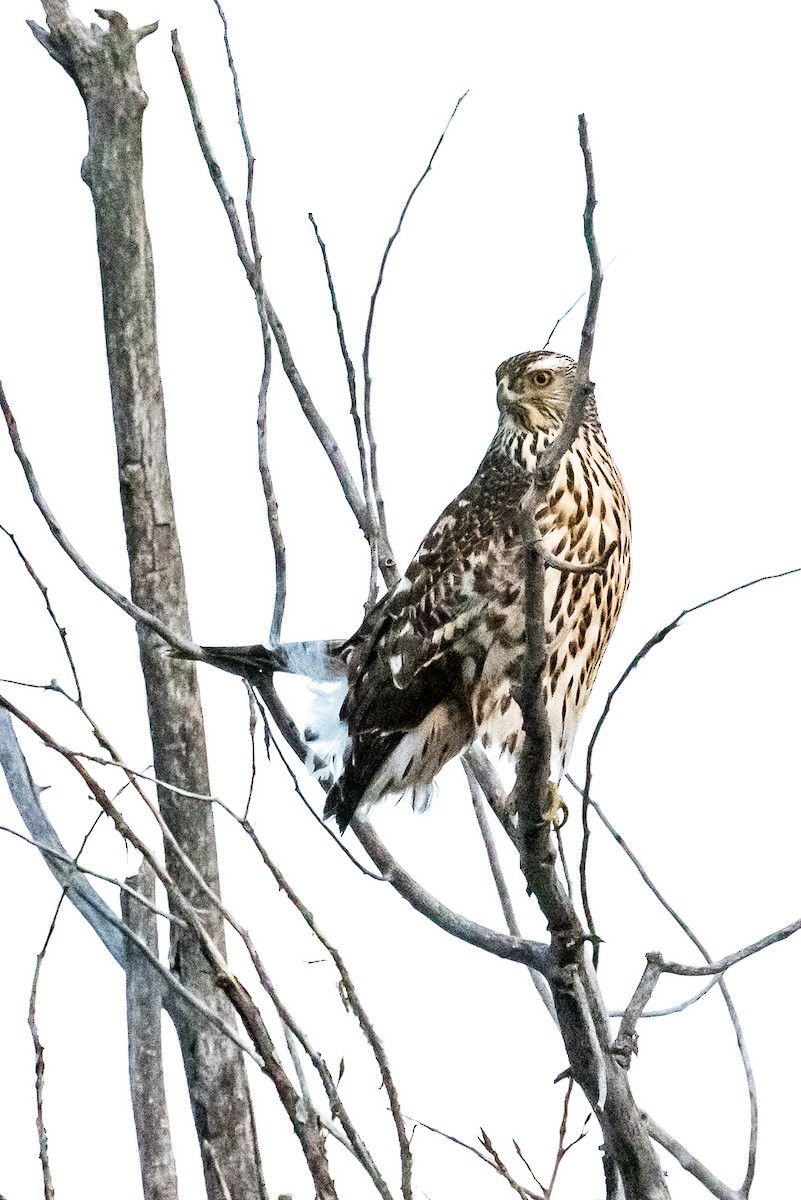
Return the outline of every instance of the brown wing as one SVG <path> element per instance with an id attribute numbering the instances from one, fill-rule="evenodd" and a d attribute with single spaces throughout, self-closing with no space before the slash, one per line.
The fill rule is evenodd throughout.
<path id="1" fill-rule="evenodd" d="M 492 607 L 508 584 L 509 574 L 519 572 L 521 537 L 521 501 L 531 481 L 527 472 L 506 460 L 488 456 L 467 488 L 450 503 L 422 543 L 403 578 L 365 620 L 347 647 L 349 688 L 341 713 L 351 734 L 411 730 L 454 689 L 467 686 L 480 672 L 492 635 Z"/>

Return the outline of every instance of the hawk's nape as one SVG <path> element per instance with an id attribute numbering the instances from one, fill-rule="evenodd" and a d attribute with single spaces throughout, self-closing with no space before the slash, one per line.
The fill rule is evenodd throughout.
<path id="1" fill-rule="evenodd" d="M 205 660 L 258 683 L 265 674 L 286 671 L 317 680 L 318 711 L 307 732 L 309 768 L 335 777 L 324 807 L 344 831 L 355 813 L 392 794 L 410 793 L 415 807 L 426 807 L 434 779 L 442 767 L 477 739 L 517 757 L 524 741 L 519 697 L 525 649 L 525 524 L 536 521 L 545 551 L 569 567 L 603 561 L 602 569 L 583 574 L 546 566 L 544 599 L 546 659 L 544 694 L 552 738 L 551 776 L 558 783 L 568 761 L 577 727 L 628 588 L 631 528 L 629 503 L 591 398 L 573 443 L 563 457 L 547 495 L 534 512 L 526 502 L 538 460 L 559 431 L 570 403 L 577 364 L 565 356 L 546 350 L 521 354 L 502 363 L 497 372 L 498 429 L 471 482 L 448 506 L 423 541 L 402 578 L 367 615 L 353 637 L 341 642 L 308 642 L 269 647 L 208 648 Z"/>

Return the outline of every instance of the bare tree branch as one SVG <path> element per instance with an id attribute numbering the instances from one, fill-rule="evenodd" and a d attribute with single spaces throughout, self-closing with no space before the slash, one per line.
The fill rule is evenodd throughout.
<path id="1" fill-rule="evenodd" d="M 475 741 L 463 754 L 463 758 L 475 777 L 491 809 L 512 843 L 519 848 L 519 838 L 515 814 L 508 795 L 495 769 L 481 746 Z"/>
<path id="2" fill-rule="evenodd" d="M 301 1120 L 298 1107 L 300 1099 L 277 1056 L 264 1021 L 252 998 L 239 980 L 232 974 L 218 945 L 208 932 L 195 907 L 169 872 L 157 859 L 108 798 L 104 790 L 87 771 L 76 754 L 55 742 L 45 730 L 1 696 L 0 704 L 30 728 L 44 744 L 60 753 L 78 774 L 103 812 L 111 819 L 117 831 L 141 854 L 163 886 L 200 948 L 219 987 L 226 993 L 243 1023 L 260 1057 L 259 1065 L 272 1081 L 301 1145 L 308 1167 L 319 1193 L 317 1200 L 336 1200 L 336 1193 L 331 1179 L 319 1124 L 313 1113 Z M 199 885 L 204 895 L 213 901 L 213 910 L 225 917 L 242 939 L 266 989 L 276 1002 L 259 958 L 247 933 L 222 904 L 218 897 L 199 877 L 197 870 L 175 841 L 156 807 L 151 810 L 158 821 L 168 847 L 175 852 L 181 869 Z M 144 953 L 150 955 L 147 946 L 139 939 L 136 943 Z M 206 920 L 209 911 L 206 905 L 203 910 Z"/>
<path id="3" fill-rule="evenodd" d="M 543 691 L 543 674 L 545 666 L 544 560 L 535 520 L 525 522 L 526 587 L 526 651 L 522 686 L 519 693 L 525 736 L 512 802 L 517 811 L 522 871 L 549 924 L 556 966 L 550 978 L 556 1008 L 573 1075 L 589 1100 L 603 1130 L 606 1155 L 619 1177 L 627 1200 L 662 1200 L 668 1195 L 657 1157 L 646 1133 L 623 1070 L 610 1054 L 608 1021 L 595 976 L 583 953 L 585 936 L 577 915 L 555 872 L 555 855 L 550 836 L 550 824 L 542 817 L 549 807 L 551 739 Z M 584 229 L 592 274 L 572 397 L 562 428 L 539 460 L 526 510 L 534 512 L 553 479 L 562 457 L 575 439 L 591 390 L 589 371 L 602 280 L 601 263 L 593 228 L 593 214 L 596 204 L 593 166 L 584 116 L 579 116 L 579 137 L 584 159 L 587 188 Z"/>
<path id="4" fill-rule="evenodd" d="M 129 1073 L 133 1113 L 138 1145 L 144 1200 L 178 1200 L 178 1180 L 171 1138 L 164 1079 L 161 1038 L 161 986 L 155 986 L 151 961 L 143 958 L 129 940 L 127 944 L 126 985 Z M 127 889 L 121 892 L 121 913 L 123 921 L 149 948 L 153 957 L 159 956 L 156 919 L 151 907 L 155 898 L 154 876 L 147 864 L 142 863 L 138 872 L 127 881 Z M 136 892 L 148 902 L 148 907 L 132 897 Z"/>
<path id="5" fill-rule="evenodd" d="M 614 698 L 632 673 L 648 654 L 679 626 L 684 618 L 735 594 L 764 582 L 780 579 L 801 572 L 801 566 L 763 576 L 745 582 L 683 610 L 667 624 L 651 636 L 635 655 L 608 694 L 604 707 L 591 736 L 587 751 L 584 789 L 573 783 L 578 790 L 583 792 L 583 837 L 581 859 L 582 895 L 587 897 L 586 882 L 589 839 L 588 810 L 590 806 L 595 807 L 604 822 L 635 863 L 646 881 L 668 911 L 672 911 L 647 878 L 619 835 L 614 831 L 596 805 L 590 801 L 593 756 L 596 744 L 609 714 Z M 693 937 L 683 925 L 688 936 Z M 585 905 L 585 913 L 590 921 Z"/>
<path id="6" fill-rule="evenodd" d="M 40 1039 L 36 1019 L 36 1002 L 40 972 L 55 926 L 63 897 L 63 893 L 52 920 L 41 951 L 37 956 L 29 1001 L 28 1023 L 34 1047 L 35 1061 L 36 1124 L 39 1146 L 39 1154 L 42 1170 L 44 1196 L 45 1200 L 54 1200 L 55 1194 L 49 1157 L 48 1142 L 43 1106 L 45 1061 L 44 1060 L 44 1049 Z"/>
<path id="7" fill-rule="evenodd" d="M 354 428 L 361 473 L 363 492 L 365 497 L 369 530 L 368 540 L 370 545 L 371 567 L 367 604 L 368 608 L 374 605 L 377 593 L 379 565 L 379 531 L 362 420 L 358 407 L 355 373 L 352 360 L 348 351 L 340 312 L 326 247 L 313 214 L 309 212 L 308 217 L 313 227 L 323 260 L 337 331 L 341 357 L 345 366 L 350 402 L 350 414 Z"/>
<path id="8" fill-rule="evenodd" d="M 726 1006 L 735 1035 L 747 1084 L 750 1116 L 749 1148 L 744 1186 L 750 1187 L 755 1169 L 758 1138 L 758 1108 L 756 1086 L 740 1020 L 724 979 L 720 976 L 716 981 Z M 695 933 L 658 890 L 641 863 L 595 801 L 589 796 L 588 787 L 580 788 L 571 777 L 567 776 L 572 785 L 584 795 L 586 809 L 593 808 L 598 814 L 604 824 L 632 862 L 648 888 L 659 902 L 677 923 L 708 963 L 712 964 L 712 957 Z M 586 816 L 583 847 L 586 847 Z"/>
<path id="9" fill-rule="evenodd" d="M 360 999 L 341 954 L 320 929 L 312 913 L 304 904 L 278 868 L 251 824 L 246 818 L 239 818 L 227 805 L 217 802 L 238 823 L 251 840 L 279 888 L 287 897 L 333 960 L 339 973 L 343 996 L 349 1009 L 353 1012 L 375 1057 L 387 1095 L 398 1138 L 401 1164 L 401 1189 L 404 1200 L 412 1200 L 412 1158 L 401 1111 L 399 1098 L 384 1047 Z"/>
<path id="10" fill-rule="evenodd" d="M 369 365 L 372 331 L 378 295 L 382 285 L 387 261 L 393 245 L 400 233 L 405 217 L 418 190 L 432 169 L 434 160 L 441 146 L 458 109 L 468 93 L 464 92 L 457 101 L 431 155 L 426 167 L 409 194 L 402 210 L 395 229 L 389 238 L 383 254 L 376 283 L 369 306 L 362 357 L 364 388 L 364 417 L 369 446 L 371 482 L 375 501 L 379 534 L 382 546 L 381 553 L 389 548 L 389 539 L 387 531 L 385 507 L 379 480 L 377 460 L 377 447 L 372 424 L 372 382 Z M 391 562 L 385 564 L 389 574 L 387 583 L 395 583 L 399 577 L 393 557 Z"/>
<path id="11" fill-rule="evenodd" d="M 8 537 L 21 561 L 42 595 L 48 614 L 59 636 L 66 657 L 75 686 L 77 702 L 82 704 L 82 696 L 80 683 L 76 667 L 69 644 L 65 628 L 60 624 L 52 607 L 47 588 L 22 550 L 14 534 L 0 524 L 0 530 Z"/>
<path id="12" fill-rule="evenodd" d="M 39 842 L 8 826 L 0 825 L 0 831 L 9 835 L 40 851 L 42 856 L 55 859 L 76 870 L 80 875 L 101 880 L 117 887 L 121 893 L 125 893 L 154 915 L 169 921 L 181 922 L 181 918 L 172 913 L 161 909 L 145 896 L 127 883 L 116 878 L 78 863 L 77 858 L 57 851 L 43 842 Z M 73 885 L 68 884 L 64 886 L 67 893 Z"/>
<path id="13" fill-rule="evenodd" d="M 721 1181 L 702 1163 L 675 1139 L 664 1130 L 647 1114 L 643 1114 L 646 1129 L 651 1138 L 670 1153 L 688 1173 L 695 1177 L 717 1200 L 746 1200 L 747 1192 L 731 1189 Z"/>
<path id="14" fill-rule="evenodd" d="M 69 891 L 70 900 L 94 930 L 114 959 L 123 967 L 125 960 L 124 938 L 119 930 L 116 915 L 86 880 L 61 842 L 43 809 L 39 797 L 39 790 L 34 783 L 18 742 L 6 706 L 0 700 L 0 765 L 4 771 L 12 798 L 34 842 L 43 852 L 44 860 L 59 884 Z"/>
<path id="15" fill-rule="evenodd" d="M 13 714 L 39 736 L 45 745 L 66 757 L 70 754 L 21 711 L 0 695 L 0 764 L 4 768 L 12 797 L 28 827 L 38 830 L 40 836 L 31 840 L 43 853 L 44 859 L 69 899 L 82 914 L 123 970 L 127 962 L 126 940 L 130 940 L 169 986 L 164 992 L 164 1006 L 173 1018 L 180 1012 L 180 1002 L 207 1020 L 237 1047 L 252 1057 L 261 1066 L 261 1061 L 227 1024 L 198 997 L 192 994 L 150 951 L 146 943 L 117 916 L 86 881 L 83 875 L 98 874 L 77 863 L 64 849 L 42 807 L 25 760 L 20 750 L 8 714 Z M 127 886 L 109 877 L 108 881 L 123 889 Z M 186 926 L 187 922 L 173 915 L 170 919 Z"/>
<path id="16" fill-rule="evenodd" d="M 71 544 L 43 496 L 31 464 L 23 447 L 16 422 L 0 381 L 0 407 L 5 419 L 14 451 L 23 469 L 32 499 L 44 518 L 55 540 L 87 579 L 136 622 L 147 627 L 188 659 L 202 658 L 202 650 L 190 640 L 180 635 L 157 616 L 140 607 L 115 589 L 98 575 Z"/>
<path id="17" fill-rule="evenodd" d="M 477 780 L 463 755 L 462 763 L 468 783 L 473 807 L 488 859 L 491 872 L 509 933 L 516 937 L 521 937 L 520 930 L 498 856 L 495 843 L 483 805 L 482 795 Z M 544 975 L 530 967 L 529 973 L 536 990 L 553 1020 L 558 1024 L 556 1013 L 550 988 Z"/>
<path id="18" fill-rule="evenodd" d="M 451 1134 L 445 1132 L 416 1118 L 407 1117 L 415 1127 L 420 1127 L 441 1137 L 468 1151 L 474 1155 L 504 1178 L 514 1192 L 527 1200 L 545 1200 L 544 1194 L 533 1192 L 515 1180 L 495 1152 L 486 1149 L 487 1142 L 491 1146 L 489 1139 L 481 1143 L 486 1146 L 484 1152 L 476 1147 Z"/>
<path id="19" fill-rule="evenodd" d="M 390 854 L 368 821 L 357 816 L 352 819 L 349 827 L 381 873 L 381 882 L 387 882 L 421 914 L 447 932 L 466 942 L 497 956 L 533 967 L 548 977 L 552 963 L 549 947 L 541 943 L 503 935 L 468 919 L 448 908 L 419 885 Z M 267 677 L 260 679 L 262 695 L 283 738 L 298 757 L 305 758 L 305 746 L 298 730 Z"/>
<path id="20" fill-rule="evenodd" d="M 686 965 L 664 959 L 657 953 L 647 956 L 658 965 L 660 973 L 673 974 L 693 977 L 722 974 L 732 966 L 791 936 L 801 929 L 801 918 L 781 928 L 776 930 L 753 943 L 715 962 L 704 965 Z"/>
<path id="21" fill-rule="evenodd" d="M 714 977 L 693 995 L 684 1001 L 660 1010 L 650 1010 L 641 1013 L 640 1019 L 650 1019 L 679 1014 L 695 1004 L 719 984 L 719 977 Z M 624 1011 L 610 1011 L 610 1018 L 623 1018 Z"/>
<path id="22" fill-rule="evenodd" d="M 192 117 L 198 143 L 229 220 L 239 257 L 262 312 L 276 342 L 284 371 L 294 391 L 303 413 L 331 463 L 346 499 L 363 533 L 368 536 L 367 507 L 351 475 L 343 454 L 330 429 L 317 409 L 295 363 L 285 330 L 261 281 L 256 277 L 254 261 L 249 252 L 233 198 L 226 184 L 200 114 L 198 101 L 176 31 L 172 31 L 172 48 Z"/>
<path id="23" fill-rule="evenodd" d="M 112 406 L 133 605 L 155 617 L 189 644 L 191 636 L 182 559 L 177 533 L 166 449 L 166 421 L 158 351 L 154 271 L 143 189 L 142 121 L 147 102 L 136 63 L 137 44 L 152 29 L 131 31 L 122 14 L 101 10 L 109 28 L 86 27 L 71 14 L 66 0 L 44 0 L 50 33 L 39 31 L 39 41 L 70 73 L 85 103 L 88 123 L 88 151 L 81 171 L 94 202 Z M 227 1039 L 197 1036 L 194 1018 L 182 1023 L 177 1024 L 210 1200 L 224 1200 L 214 1162 L 237 1200 L 263 1200 L 266 1195 L 244 1062 Z M 194 664 L 168 658 L 149 625 L 139 624 L 138 633 L 156 773 L 200 793 L 209 790 L 202 711 Z M 216 892 L 220 888 L 211 807 L 188 803 L 165 791 L 159 799 L 168 826 Z M 186 929 L 171 924 L 172 958 L 182 982 L 227 1022 L 234 1012 L 219 991 L 209 958 Z M 202 895 L 167 845 L 167 860 L 177 876 L 180 891 L 197 903 Z M 223 959 L 224 923 L 218 913 L 209 911 L 207 935 Z M 215 1160 L 203 1147 L 213 1146 Z"/>

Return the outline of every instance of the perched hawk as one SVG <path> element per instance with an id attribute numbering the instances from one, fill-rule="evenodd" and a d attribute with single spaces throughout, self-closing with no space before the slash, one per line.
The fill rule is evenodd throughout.
<path id="1" fill-rule="evenodd" d="M 337 775 L 324 807 L 344 831 L 354 814 L 390 794 L 410 793 L 415 807 L 426 807 L 437 772 L 477 738 L 515 757 L 524 740 L 518 698 L 525 648 L 523 522 L 537 520 L 546 552 L 564 564 L 589 564 L 607 557 L 602 571 L 581 574 L 546 566 L 544 604 L 547 657 L 544 688 L 552 739 L 551 777 L 558 783 L 568 760 L 580 718 L 623 603 L 629 580 L 630 510 L 625 488 L 607 446 L 592 396 L 574 442 L 564 455 L 545 502 L 533 513 L 524 505 L 538 458 L 557 434 L 570 402 L 577 364 L 566 356 L 544 350 L 520 354 L 502 363 L 496 372 L 499 427 L 472 481 L 448 506 L 427 535 L 402 578 L 367 615 L 353 636 L 342 642 L 207 650 L 207 660 L 257 682 L 262 671 L 284 670 L 338 683 L 328 688 L 340 737 L 338 750 L 322 725 L 307 731 L 310 766 Z"/>

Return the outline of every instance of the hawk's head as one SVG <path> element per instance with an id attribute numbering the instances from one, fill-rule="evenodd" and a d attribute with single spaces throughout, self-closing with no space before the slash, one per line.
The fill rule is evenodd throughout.
<path id="1" fill-rule="evenodd" d="M 496 377 L 498 385 L 497 398 L 498 406 L 502 414 L 507 414 L 517 423 L 530 430 L 552 425 L 561 421 L 566 413 L 571 399 L 576 363 L 569 357 L 546 349 L 519 354 L 505 361 L 497 368 Z"/>

